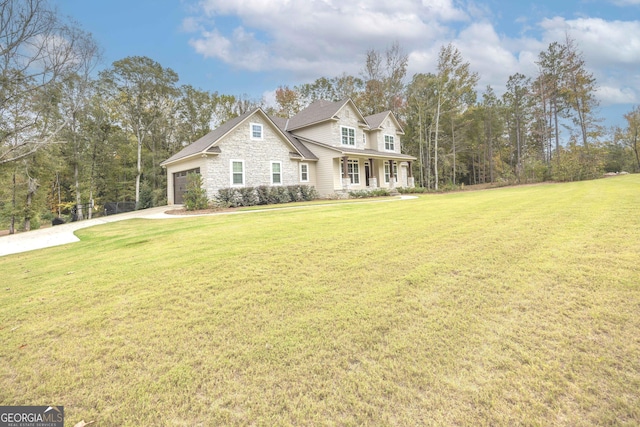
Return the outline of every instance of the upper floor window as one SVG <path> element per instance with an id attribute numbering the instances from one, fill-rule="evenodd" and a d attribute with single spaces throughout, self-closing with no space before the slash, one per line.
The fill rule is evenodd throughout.
<path id="1" fill-rule="evenodd" d="M 384 135 L 385 143 L 385 150 L 389 150 L 391 151 L 395 150 L 395 145 L 394 136 L 390 135 Z"/>
<path id="2" fill-rule="evenodd" d="M 255 123 L 251 123 L 250 126 L 250 133 L 251 139 L 255 140 L 259 140 L 263 139 L 263 125 L 261 124 Z"/>
<path id="3" fill-rule="evenodd" d="M 282 184 L 282 166 L 281 162 L 271 162 L 271 184 L 274 185 L 278 185 Z"/>
<path id="4" fill-rule="evenodd" d="M 344 145 L 348 145 L 355 146 L 355 128 L 343 126 L 341 128 L 341 132 L 342 144 Z"/>
<path id="5" fill-rule="evenodd" d="M 300 181 L 303 182 L 309 182 L 309 165 L 305 163 L 301 163 L 300 166 Z"/>

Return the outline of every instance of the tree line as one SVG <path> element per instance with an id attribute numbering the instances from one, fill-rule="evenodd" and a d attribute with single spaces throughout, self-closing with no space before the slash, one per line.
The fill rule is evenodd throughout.
<path id="1" fill-rule="evenodd" d="M 419 73 L 407 79 L 408 57 L 397 42 L 383 51 L 369 50 L 359 76 L 320 77 L 313 82 L 292 87 L 284 85 L 276 90 L 276 106 L 266 106 L 264 101 L 203 90 L 180 84 L 178 74 L 146 56 L 124 57 L 96 74 L 101 52 L 93 38 L 74 23 L 64 20 L 43 0 L 0 0 L 0 222 L 12 232 L 38 227 L 38 223 L 69 212 L 73 206 L 76 218 L 91 217 L 94 207 L 109 202 L 134 201 L 138 209 L 166 203 L 166 175 L 159 163 L 227 120 L 261 105 L 271 114 L 289 117 L 319 98 L 334 101 L 352 97 L 365 116 L 391 109 L 404 126 L 403 151 L 416 156 L 414 175 L 422 187 L 435 190 L 463 184 L 535 182 L 550 179 L 563 180 L 586 179 L 601 175 L 606 170 L 640 170 L 637 142 L 640 106 L 625 115 L 626 128 L 605 129 L 597 114 L 596 83 L 573 39 L 553 43 L 539 55 L 537 76 L 514 75 L 507 80 L 505 93 L 499 98 L 490 86 L 479 96 L 475 89 L 480 78 L 452 44 L 440 48 L 436 73 Z"/>
<path id="2" fill-rule="evenodd" d="M 316 99 L 338 100 L 347 97 L 354 99 L 364 115 L 390 110 L 396 114 L 404 126 L 403 151 L 417 157 L 414 173 L 420 185 L 428 189 L 490 183 L 521 183 L 551 180 L 567 181 L 596 178 L 606 171 L 640 171 L 637 136 L 640 106 L 625 115 L 627 127 L 610 129 L 603 125 L 596 96 L 597 84 L 574 40 L 567 36 L 563 42 L 553 42 L 537 56 L 537 74 L 533 76 L 516 73 L 508 77 L 503 94 L 499 97 L 490 85 L 479 94 L 476 88 L 480 77 L 452 43 L 439 49 L 436 72 L 415 74 L 405 85 L 408 57 L 396 43 L 384 52 L 372 50 L 367 52 L 365 65 L 359 77 L 345 75 L 333 78 L 319 78 L 314 82 L 293 87 L 283 86 L 277 90 L 278 114 L 289 117 Z"/>

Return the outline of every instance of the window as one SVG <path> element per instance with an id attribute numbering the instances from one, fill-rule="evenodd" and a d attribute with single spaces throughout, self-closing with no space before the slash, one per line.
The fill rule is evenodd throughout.
<path id="1" fill-rule="evenodd" d="M 358 184 L 360 183 L 359 178 L 359 161 L 357 160 L 347 160 L 347 171 L 348 175 L 351 179 L 351 183 L 354 184 Z M 341 168 L 343 168 L 343 161 L 341 161 Z"/>
<path id="2" fill-rule="evenodd" d="M 389 183 L 390 181 L 390 167 L 389 162 L 384 161 L 384 175 L 385 183 Z M 394 169 L 393 167 L 394 172 L 394 176 L 397 176 L 397 163 L 394 163 Z"/>
<path id="3" fill-rule="evenodd" d="M 385 150 L 388 150 L 393 151 L 395 148 L 394 140 L 394 136 L 390 135 L 384 135 L 385 143 Z"/>
<path id="4" fill-rule="evenodd" d="M 262 140 L 263 138 L 263 124 L 251 123 L 250 126 L 250 133 L 251 139 L 256 140 Z"/>
<path id="5" fill-rule="evenodd" d="M 300 181 L 303 182 L 309 182 L 309 165 L 305 163 L 301 163 L 300 166 Z"/>
<path id="6" fill-rule="evenodd" d="M 244 172 L 244 160 L 231 160 L 231 186 L 240 186 L 244 185 L 245 181 Z"/>
<path id="7" fill-rule="evenodd" d="M 342 143 L 344 145 L 350 145 L 354 146 L 355 144 L 355 128 L 347 127 L 342 126 L 344 127 L 341 127 Z"/>
<path id="8" fill-rule="evenodd" d="M 282 167 L 281 162 L 271 162 L 271 184 L 274 185 L 278 185 L 282 184 Z"/>

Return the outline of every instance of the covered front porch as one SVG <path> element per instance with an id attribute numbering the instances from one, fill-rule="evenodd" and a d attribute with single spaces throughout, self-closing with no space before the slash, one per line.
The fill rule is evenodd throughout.
<path id="1" fill-rule="evenodd" d="M 346 155 L 336 158 L 338 165 L 338 172 L 341 178 L 336 182 L 337 186 L 336 190 L 342 190 L 344 191 L 386 188 L 392 191 L 399 187 L 411 188 L 415 186 L 415 180 L 412 173 L 412 158 L 405 159 L 376 157 L 366 157 L 349 155 Z"/>

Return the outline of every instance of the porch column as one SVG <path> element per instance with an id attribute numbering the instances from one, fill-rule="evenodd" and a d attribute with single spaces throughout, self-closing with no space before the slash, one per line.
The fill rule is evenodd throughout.
<path id="1" fill-rule="evenodd" d="M 348 156 L 343 156 L 342 159 L 343 164 L 342 171 L 342 184 L 343 190 L 348 191 L 350 187 L 351 183 L 351 180 L 348 174 Z"/>
<path id="2" fill-rule="evenodd" d="M 407 174 L 408 174 L 407 184 L 409 188 L 414 188 L 415 186 L 415 180 L 412 173 L 412 162 L 410 161 L 408 161 L 408 170 Z"/>
<path id="3" fill-rule="evenodd" d="M 369 178 L 369 184 L 370 188 L 376 188 L 378 187 L 376 170 L 374 166 L 374 161 L 373 157 L 368 159 L 369 163 L 369 167 L 371 175 Z"/>
<path id="4" fill-rule="evenodd" d="M 389 160 L 390 174 L 390 188 L 394 189 L 396 186 L 396 177 L 394 171 L 394 162 L 393 160 Z"/>

